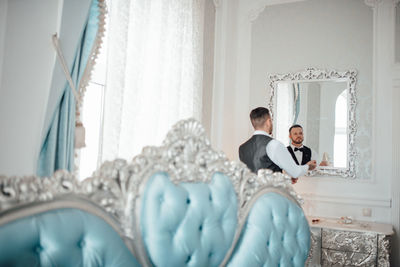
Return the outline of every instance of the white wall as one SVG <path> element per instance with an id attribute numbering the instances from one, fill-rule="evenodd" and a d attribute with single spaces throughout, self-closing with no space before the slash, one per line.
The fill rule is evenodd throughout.
<path id="1" fill-rule="evenodd" d="M 392 142 L 393 146 L 392 155 L 394 163 L 392 169 L 393 167 L 393 174 L 391 186 L 392 188 L 392 222 L 397 233 L 400 232 L 400 177 L 400 144 L 398 141 L 398 133 L 400 130 L 400 105 L 398 104 L 400 99 L 400 62 L 394 66 L 393 71 L 393 91 L 391 97 L 392 98 L 393 114 L 392 122 L 393 128 Z M 392 248 L 392 252 L 397 253 L 394 257 L 394 262 L 400 263 L 400 238 L 398 234 L 394 240 L 394 244 Z M 400 43 L 396 44 L 400 46 Z"/>
<path id="2" fill-rule="evenodd" d="M 253 23 L 252 34 L 250 88 L 250 102 L 249 109 L 259 106 L 265 106 L 269 97 L 268 78 L 270 74 L 294 72 L 304 70 L 308 67 L 314 67 L 324 69 L 336 69 L 342 71 L 352 68 L 358 71 L 357 82 L 358 112 L 356 113 L 359 130 L 356 137 L 358 141 L 357 151 L 366 154 L 371 154 L 370 143 L 366 142 L 372 135 L 371 127 L 372 113 L 367 112 L 372 104 L 372 77 L 373 11 L 361 0 L 354 1 L 340 0 L 311 0 L 288 4 L 271 6 L 265 9 Z M 371 176 L 370 171 L 363 171 L 371 169 L 371 161 L 367 158 L 362 158 L 359 162 L 358 174 L 360 178 L 367 179 Z"/>
<path id="3" fill-rule="evenodd" d="M 392 94 L 392 67 L 394 60 L 394 0 L 375 1 L 313 0 L 220 0 L 217 9 L 216 28 L 222 32 L 228 32 L 222 42 L 216 41 L 216 61 L 218 65 L 214 79 L 220 83 L 214 85 L 213 126 L 213 144 L 223 151 L 232 159 L 237 159 L 237 147 L 248 138 L 252 131 L 248 116 L 251 109 L 257 106 L 266 106 L 268 102 L 268 74 L 299 71 L 309 67 L 344 70 L 352 67 L 358 70 L 357 93 L 357 125 L 356 147 L 358 154 L 357 178 L 352 180 L 334 177 L 312 177 L 300 179 L 295 188 L 306 201 L 304 208 L 307 214 L 314 216 L 339 217 L 347 215 L 362 220 L 393 223 L 397 230 L 399 226 L 400 189 L 391 187 L 395 180 L 392 169 L 398 164 L 392 156 L 393 146 L 391 141 L 394 136 Z M 362 212 L 363 208 L 369 208 L 373 212 L 371 217 L 363 216 Z M 228 120 L 230 125 L 226 126 Z"/>
<path id="4" fill-rule="evenodd" d="M 57 22 L 59 9 L 59 1 L 49 0 L 39 0 L 25 1 L 19 0 L 7 1 L 1 0 L 0 5 L 0 57 L 2 64 L 0 91 L 0 124 L 2 129 L 0 133 L 0 174 L 11 175 L 23 175 L 34 174 L 36 170 L 37 158 L 39 151 L 41 133 L 53 69 L 55 61 L 55 54 L 51 44 L 51 35 L 57 31 Z"/>
<path id="5" fill-rule="evenodd" d="M 2 77 L 2 69 L 4 58 L 4 53 L 5 35 L 7 22 L 7 18 L 8 0 L 0 0 L 0 85 L 1 85 Z M 0 87 L 1 90 L 1 86 Z"/>
<path id="6" fill-rule="evenodd" d="M 396 33 L 395 34 L 395 53 L 396 61 L 399 62 L 400 62 L 400 2 L 398 2 L 396 6 L 396 15 L 395 19 L 396 23 L 395 28 Z"/>
<path id="7" fill-rule="evenodd" d="M 251 23 L 251 37 L 249 75 L 249 90 L 243 89 L 236 97 L 249 99 L 247 110 L 260 106 L 266 106 L 269 98 L 268 74 L 292 72 L 303 70 L 308 67 L 343 70 L 354 68 L 358 71 L 357 91 L 358 105 L 357 120 L 358 128 L 357 137 L 358 167 L 356 180 L 350 181 L 340 178 L 304 178 L 296 185 L 296 189 L 308 200 L 305 208 L 312 215 L 336 216 L 351 215 L 356 218 L 370 220 L 390 221 L 390 178 L 386 177 L 377 180 L 371 179 L 371 171 L 372 107 L 373 84 L 372 80 L 373 74 L 373 10 L 362 1 L 328 0 L 324 1 L 310 0 L 287 4 L 267 6 Z M 313 203 L 316 198 L 320 200 L 324 199 L 332 205 L 337 205 L 339 198 L 352 199 L 351 208 L 339 209 L 329 209 L 323 202 Z M 241 137 L 242 143 L 252 131 L 246 117 L 246 121 L 239 121 L 237 127 L 239 133 L 239 125 L 247 125 L 247 135 Z M 364 218 L 361 212 L 363 207 L 371 208 L 373 216 Z M 365 200 L 370 199 L 373 194 L 374 202 L 364 206 Z M 234 140 L 230 146 L 238 146 L 239 140 Z M 342 214 L 345 209 L 351 210 L 350 214 Z M 236 154 L 228 155 L 232 158 L 237 158 Z M 240 73 L 246 74 L 244 70 Z"/>
<path id="8" fill-rule="evenodd" d="M 358 154 L 356 169 L 356 180 L 350 182 L 341 178 L 304 178 L 295 186 L 299 193 L 305 197 L 306 201 L 305 209 L 311 215 L 339 217 L 349 215 L 359 219 L 383 221 L 390 222 L 390 204 L 389 189 L 390 179 L 386 177 L 374 182 L 371 169 L 372 110 L 373 80 L 373 9 L 365 4 L 362 0 L 355 1 L 337 0 L 310 0 L 287 4 L 268 6 L 264 10 L 252 24 L 250 86 L 249 109 L 259 106 L 265 106 L 269 97 L 268 78 L 269 74 L 301 71 L 309 67 L 328 69 L 344 70 L 352 68 L 358 71 L 356 92 L 358 101 L 356 113 L 358 129 L 356 136 L 356 150 Z M 372 217 L 363 217 L 361 208 L 372 208 Z M 347 199 L 348 205 L 343 206 L 339 199 Z M 375 199 L 370 203 L 366 204 L 368 199 Z"/>

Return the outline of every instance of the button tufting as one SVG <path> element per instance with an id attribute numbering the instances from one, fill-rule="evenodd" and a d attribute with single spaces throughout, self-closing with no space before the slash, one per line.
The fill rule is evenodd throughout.
<path id="1" fill-rule="evenodd" d="M 40 244 L 36 246 L 35 249 L 36 253 L 41 253 L 43 250 L 43 248 Z"/>
<path id="2" fill-rule="evenodd" d="M 81 248 L 83 248 L 85 245 L 86 244 L 84 240 L 82 239 L 83 240 L 79 241 L 78 246 Z"/>
<path id="3" fill-rule="evenodd" d="M 270 243 L 268 239 L 267 244 L 268 247 Z"/>
<path id="4" fill-rule="evenodd" d="M 209 200 L 211 203 L 213 199 L 211 193 L 209 196 Z"/>
<path id="5" fill-rule="evenodd" d="M 190 204 L 191 200 L 188 198 L 187 197 L 186 203 L 189 204 Z"/>
<path id="6" fill-rule="evenodd" d="M 189 255 L 186 260 L 186 264 L 187 263 L 191 260 L 191 255 Z"/>
<path id="7" fill-rule="evenodd" d="M 199 227 L 199 231 L 202 231 L 203 227 L 201 224 Z"/>
<path id="8" fill-rule="evenodd" d="M 213 254 L 211 251 L 208 255 L 209 259 L 210 258 L 214 255 Z"/>
<path id="9" fill-rule="evenodd" d="M 159 201 L 160 203 L 164 202 L 164 197 L 162 196 L 159 197 Z"/>

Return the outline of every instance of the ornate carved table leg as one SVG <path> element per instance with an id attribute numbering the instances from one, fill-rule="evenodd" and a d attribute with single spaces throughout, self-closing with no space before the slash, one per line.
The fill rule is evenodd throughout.
<path id="1" fill-rule="evenodd" d="M 380 235 L 378 235 L 378 267 L 389 267 L 390 265 L 390 247 L 391 249 L 390 240 L 390 236 Z"/>
<path id="2" fill-rule="evenodd" d="M 309 255 L 307 259 L 306 264 L 307 267 L 320 266 L 321 243 L 321 229 L 319 228 L 311 228 L 311 239 L 310 250 Z"/>

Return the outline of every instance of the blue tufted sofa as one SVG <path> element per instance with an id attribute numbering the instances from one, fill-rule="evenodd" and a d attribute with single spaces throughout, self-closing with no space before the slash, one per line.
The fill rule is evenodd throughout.
<path id="1" fill-rule="evenodd" d="M 310 244 L 310 233 L 308 223 L 299 204 L 299 199 L 293 190 L 287 176 L 267 170 L 260 170 L 257 176 L 251 173 L 243 164 L 227 160 L 223 154 L 212 150 L 200 124 L 192 119 L 178 122 L 170 132 L 161 147 L 147 147 L 130 162 L 118 159 L 104 164 L 90 177 L 81 182 L 77 181 L 73 175 L 64 171 L 59 171 L 49 178 L 27 177 L 0 177 L 0 266 L 304 266 L 309 252 Z"/>

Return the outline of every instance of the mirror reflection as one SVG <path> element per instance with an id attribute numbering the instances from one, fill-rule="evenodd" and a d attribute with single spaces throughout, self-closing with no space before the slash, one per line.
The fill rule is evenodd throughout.
<path id="1" fill-rule="evenodd" d="M 275 101 L 276 105 L 275 116 L 275 137 L 286 145 L 294 160 L 300 164 L 308 159 L 316 160 L 320 169 L 343 168 L 347 168 L 348 120 L 348 85 L 347 81 L 339 80 L 328 80 L 330 81 L 282 82 L 276 83 Z M 290 129 L 293 125 L 297 125 L 291 129 Z M 297 152 L 301 150 L 302 154 Z"/>

